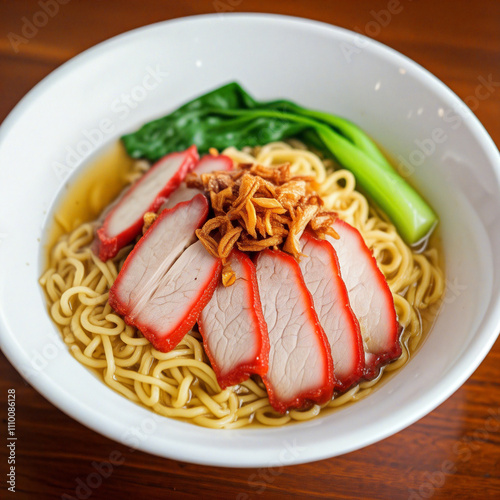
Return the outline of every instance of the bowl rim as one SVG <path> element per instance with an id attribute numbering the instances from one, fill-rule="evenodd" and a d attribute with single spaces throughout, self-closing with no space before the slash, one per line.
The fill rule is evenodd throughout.
<path id="1" fill-rule="evenodd" d="M 361 37 L 370 49 L 379 55 L 415 69 L 415 76 L 422 84 L 432 87 L 439 96 L 454 103 L 462 109 L 470 130 L 495 169 L 500 174 L 500 154 L 493 141 L 479 120 L 454 92 L 422 66 L 395 50 L 375 40 L 349 30 L 322 22 L 290 16 L 258 13 L 225 13 L 190 16 L 154 23 L 131 30 L 106 40 L 88 49 L 61 65 L 30 90 L 11 111 L 0 127 L 0 148 L 8 137 L 8 133 L 25 110 L 45 89 L 74 68 L 125 39 L 141 36 L 152 30 L 161 29 L 175 24 L 205 22 L 221 18 L 276 23 L 295 24 L 299 27 L 317 32 L 339 33 L 345 37 Z M 351 452 L 374 443 L 398 432 L 412 424 L 432 411 L 455 392 L 473 373 L 488 353 L 500 332 L 500 291 L 492 299 L 496 307 L 495 311 L 484 317 L 477 330 L 488 331 L 488 339 L 473 353 L 465 353 L 460 362 L 465 368 L 458 374 L 449 372 L 430 389 L 425 400 L 413 408 L 413 413 L 406 411 L 403 418 L 393 420 L 391 425 L 333 452 L 328 447 L 318 448 L 313 452 L 308 452 L 286 463 L 290 465 L 323 459 Z M 45 374 L 29 383 L 49 401 L 68 415 L 87 427 L 125 445 L 118 426 L 114 427 L 100 420 L 95 410 L 84 406 L 76 398 L 68 400 L 66 394 Z M 148 439 L 137 448 L 163 457 L 206 465 L 232 467 L 257 467 L 270 464 L 260 454 L 247 456 L 238 452 L 218 455 L 193 454 L 192 448 L 168 450 L 168 455 L 155 443 Z M 24 360 L 22 354 L 7 335 L 8 329 L 0 303 L 0 339 L 1 349 L 14 367 L 19 370 Z M 273 433 L 276 429 L 258 429 L 262 432 Z M 225 429 L 225 433 L 239 432 Z M 244 432 L 253 432 L 252 428 Z"/>

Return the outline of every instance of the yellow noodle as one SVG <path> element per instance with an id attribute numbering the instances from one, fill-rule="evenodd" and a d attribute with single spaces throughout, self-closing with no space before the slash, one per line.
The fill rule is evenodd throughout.
<path id="1" fill-rule="evenodd" d="M 291 418 L 289 414 L 282 415 L 277 412 L 268 404 L 262 408 L 257 409 L 255 412 L 255 418 L 259 423 L 270 426 L 280 426 L 290 422 Z"/>
<path id="2" fill-rule="evenodd" d="M 100 375 L 106 384 L 133 401 L 141 404 L 164 416 L 184 419 L 201 426 L 213 428 L 236 429 L 256 423 L 266 426 L 276 426 L 315 418 L 328 408 L 336 408 L 368 396 L 381 380 L 383 373 L 376 380 L 362 382 L 323 406 L 315 405 L 306 410 L 292 410 L 282 416 L 270 406 L 264 385 L 258 377 L 249 379 L 236 386 L 221 390 L 203 349 L 202 340 L 198 332 L 190 331 L 175 349 L 167 353 L 158 352 L 141 333 L 127 324 L 111 308 L 108 302 L 108 292 L 132 246 L 122 249 L 116 257 L 103 264 L 90 249 L 94 234 L 94 224 L 85 223 L 60 238 L 53 247 L 48 268 L 39 280 L 46 293 L 51 317 L 61 330 L 65 342 L 77 360 Z M 393 295 L 399 322 L 403 329 L 401 358 L 383 368 L 384 373 L 395 371 L 406 363 L 422 339 L 421 311 L 429 310 L 436 314 L 445 286 L 444 276 L 439 266 L 439 253 L 433 246 L 422 253 L 416 253 L 405 244 L 392 225 L 376 210 L 369 205 L 365 197 L 357 191 L 355 177 L 347 170 L 326 168 L 331 162 L 322 160 L 296 140 L 289 143 L 280 142 L 241 151 L 229 148 L 223 152 L 237 163 L 254 163 L 274 166 L 288 161 L 294 174 L 315 176 L 317 191 L 322 197 L 326 207 L 359 229 L 386 277 Z M 97 208 L 100 193 L 97 189 L 93 202 Z M 141 173 L 138 169 L 131 174 L 135 179 Z M 69 232 L 66 221 L 57 220 Z"/>

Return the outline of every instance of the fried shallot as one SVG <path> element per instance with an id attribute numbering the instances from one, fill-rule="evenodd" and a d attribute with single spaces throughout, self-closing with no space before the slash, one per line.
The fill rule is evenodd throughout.
<path id="1" fill-rule="evenodd" d="M 215 215 L 196 231 L 196 235 L 210 254 L 226 263 L 228 257 L 234 247 L 247 252 L 256 252 L 269 248 L 283 250 L 298 259 L 302 256 L 300 238 L 305 229 L 309 228 L 317 237 L 323 239 L 328 235 L 334 238 L 339 238 L 331 225 L 337 218 L 336 213 L 326 210 L 320 197 L 314 190 L 314 176 L 293 175 L 289 164 L 274 166 L 265 166 L 257 164 L 239 164 L 234 170 L 205 173 L 200 176 L 188 175 L 186 179 L 187 186 L 203 190 L 207 195 Z M 225 264 L 223 274 L 223 283 L 228 287 L 233 282 L 230 267 Z"/>

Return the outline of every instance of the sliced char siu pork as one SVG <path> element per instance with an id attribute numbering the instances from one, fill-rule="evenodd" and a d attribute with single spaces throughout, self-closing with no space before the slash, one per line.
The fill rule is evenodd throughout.
<path id="1" fill-rule="evenodd" d="M 207 217 L 208 205 L 206 198 L 200 194 L 188 202 L 181 203 L 171 210 L 164 210 L 128 256 L 109 293 L 109 304 L 124 317 L 126 322 L 138 328 L 157 350 L 166 352 L 174 348 L 197 321 L 201 311 L 208 302 L 220 278 L 221 270 L 221 262 L 210 255 L 199 241 L 191 244 L 195 239 L 195 230 L 203 224 Z"/>
<path id="2" fill-rule="evenodd" d="M 268 374 L 263 377 L 272 407 L 282 413 L 293 408 L 301 408 L 313 403 L 322 404 L 331 399 L 334 386 L 333 364 L 328 340 L 320 324 L 313 306 L 313 300 L 303 280 L 299 265 L 293 257 L 283 252 L 266 249 L 260 252 L 256 260 L 257 279 L 264 317 L 268 328 L 270 345 Z"/>
<path id="3" fill-rule="evenodd" d="M 163 278 L 159 280 L 158 286 L 148 300 L 139 305 L 134 324 L 148 338 L 155 348 L 163 352 L 167 352 L 173 349 L 192 328 L 198 320 L 200 313 L 209 301 L 220 279 L 222 266 L 221 261 L 211 256 L 199 240 L 185 250 Z"/>
<path id="4" fill-rule="evenodd" d="M 163 212 L 136 245 L 126 260 L 110 291 L 110 301 L 115 310 L 125 315 L 129 313 L 136 303 L 153 290 L 157 280 L 167 272 L 184 250 L 196 240 L 195 232 L 206 220 L 208 213 L 208 203 L 205 197 L 199 193 L 192 201 L 180 204 L 173 209 Z"/>
<path id="5" fill-rule="evenodd" d="M 335 251 L 329 242 L 317 239 L 309 233 L 305 231 L 300 240 L 303 256 L 299 263 L 305 283 L 313 298 L 315 311 L 329 341 L 334 367 L 334 373 L 336 380 L 336 390 L 345 391 L 358 382 L 363 375 L 364 363 L 364 356 L 363 345 L 358 322 L 351 308 L 346 288 L 341 276 L 338 261 Z"/>
<path id="6" fill-rule="evenodd" d="M 229 264 L 236 277 L 235 282 L 229 287 L 219 283 L 210 301 L 203 310 L 198 321 L 198 325 L 203 338 L 204 347 L 222 389 L 240 383 L 249 378 L 251 374 L 265 375 L 268 369 L 269 341 L 266 323 L 263 316 L 258 289 L 255 267 L 250 258 L 234 248 L 228 259 Z"/>
<path id="7" fill-rule="evenodd" d="M 402 351 L 399 339 L 399 327 L 392 294 L 384 276 L 378 267 L 375 259 L 367 246 L 358 230 L 342 220 L 336 220 L 332 226 L 339 236 L 338 240 L 327 235 L 327 239 L 335 249 L 338 259 L 342 278 L 346 286 L 352 309 L 358 320 L 365 351 L 365 363 L 364 378 L 371 379 L 377 376 L 381 367 L 391 361 L 400 357 Z"/>
<path id="8" fill-rule="evenodd" d="M 146 212 L 156 212 L 172 192 L 177 188 L 187 175 L 195 166 L 198 159 L 198 154 L 195 146 L 191 146 L 186 151 L 167 155 L 154 164 L 140 179 L 135 182 L 115 205 L 106 216 L 102 225 L 97 231 L 93 249 L 103 262 L 115 256 L 119 250 L 136 238 L 141 231 L 143 224 L 143 217 Z"/>
<path id="9" fill-rule="evenodd" d="M 228 171 L 233 169 L 233 162 L 229 157 L 222 155 L 215 156 L 209 155 L 204 155 L 191 172 L 201 175 L 204 173 L 210 173 L 216 171 Z M 161 206 L 160 211 L 164 208 L 172 208 L 176 205 L 181 202 L 190 200 L 201 191 L 197 189 L 187 187 L 186 183 L 182 182 L 178 188 L 171 194 L 165 203 Z"/>

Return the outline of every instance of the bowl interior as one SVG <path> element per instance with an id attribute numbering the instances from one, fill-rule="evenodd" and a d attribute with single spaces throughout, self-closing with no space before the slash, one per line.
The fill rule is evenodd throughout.
<path id="1" fill-rule="evenodd" d="M 476 118 L 452 92 L 410 60 L 379 44 L 349 32 L 318 23 L 277 16 L 249 15 L 213 15 L 157 24 L 112 39 L 70 61 L 37 86 L 15 109 L 0 130 L 0 211 L 3 215 L 0 230 L 0 319 L 2 350 L 28 381 L 58 407 L 91 428 L 135 448 L 184 461 L 230 466 L 262 466 L 305 462 L 349 452 L 394 433 L 431 411 L 463 383 L 489 351 L 499 329 L 500 212 L 499 163 L 497 150 Z M 258 99 L 289 98 L 305 106 L 344 115 L 364 128 L 395 160 L 405 174 L 434 207 L 441 219 L 440 227 L 446 263 L 447 287 L 445 301 L 430 336 L 409 364 L 366 399 L 319 419 L 284 428 L 215 431 L 160 417 L 132 403 L 107 388 L 69 354 L 48 314 L 38 281 L 43 265 L 42 242 L 57 199 L 75 179 L 90 157 L 117 140 L 120 135 L 210 89 L 236 79 Z"/>

